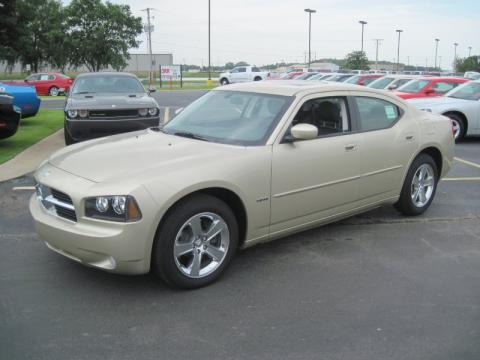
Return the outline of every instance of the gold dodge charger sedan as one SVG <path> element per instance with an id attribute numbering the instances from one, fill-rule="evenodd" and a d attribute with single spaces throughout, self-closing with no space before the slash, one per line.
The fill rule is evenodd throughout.
<path id="1" fill-rule="evenodd" d="M 30 208 L 39 236 L 49 248 L 80 263 L 115 273 L 140 274 L 152 270 L 170 285 L 183 288 L 196 288 L 212 282 L 223 273 L 237 250 L 354 215 L 385 204 L 392 204 L 405 215 L 422 214 L 431 205 L 439 179 L 447 173 L 453 161 L 454 143 L 451 123 L 448 118 L 417 110 L 396 96 L 374 89 L 338 83 L 264 81 L 224 86 L 208 93 L 181 111 L 165 126 L 90 141 L 67 147 L 51 156 L 36 172 L 37 192 L 31 197 Z"/>

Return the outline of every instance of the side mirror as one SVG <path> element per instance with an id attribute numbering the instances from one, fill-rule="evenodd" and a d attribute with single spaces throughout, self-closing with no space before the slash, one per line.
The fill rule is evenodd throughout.
<path id="1" fill-rule="evenodd" d="M 174 115 L 177 115 L 182 112 L 184 108 L 182 107 L 180 108 L 179 108 L 174 111 Z"/>
<path id="2" fill-rule="evenodd" d="M 304 140 L 308 140 L 317 138 L 318 134 L 318 129 L 316 126 L 309 124 L 298 124 L 294 126 L 293 126 L 290 131 L 294 139 Z"/>
<path id="3" fill-rule="evenodd" d="M 395 90 L 397 87 L 397 85 L 390 85 L 389 87 L 388 85 L 388 90 Z"/>
<path id="4" fill-rule="evenodd" d="M 426 95 L 427 93 L 427 95 L 435 93 L 435 90 L 431 89 L 427 89 L 425 92 Z"/>
<path id="5" fill-rule="evenodd" d="M 154 87 L 150 87 L 148 91 L 150 93 L 156 92 L 156 88 Z"/>

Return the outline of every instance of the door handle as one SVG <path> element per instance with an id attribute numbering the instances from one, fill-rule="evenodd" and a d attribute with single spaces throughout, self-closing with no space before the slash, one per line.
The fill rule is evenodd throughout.
<path id="1" fill-rule="evenodd" d="M 345 146 L 345 151 L 354 151 L 358 149 L 356 148 L 358 148 L 356 144 L 350 144 Z"/>
<path id="2" fill-rule="evenodd" d="M 406 140 L 409 141 L 416 139 L 414 138 L 416 137 L 412 134 L 407 134 L 405 137 Z"/>

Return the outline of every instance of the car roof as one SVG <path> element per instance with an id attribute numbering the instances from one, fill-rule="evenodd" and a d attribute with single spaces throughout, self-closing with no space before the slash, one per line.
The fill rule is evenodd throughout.
<path id="1" fill-rule="evenodd" d="M 290 96 L 305 95 L 312 93 L 338 91 L 359 91 L 385 95 L 385 92 L 380 90 L 370 88 L 366 88 L 362 86 L 351 84 L 324 81 L 322 80 L 315 82 L 299 80 L 288 80 L 284 81 L 280 80 L 265 80 L 258 82 L 251 82 L 231 84 L 213 89 L 213 91 L 233 91 L 252 92 L 276 95 Z"/>
<path id="2" fill-rule="evenodd" d="M 94 72 L 79 74 L 77 77 L 77 78 L 82 77 L 92 77 L 100 75 L 106 75 L 132 77 L 137 78 L 134 74 L 122 72 L 109 72 L 105 71 L 107 72 Z"/>

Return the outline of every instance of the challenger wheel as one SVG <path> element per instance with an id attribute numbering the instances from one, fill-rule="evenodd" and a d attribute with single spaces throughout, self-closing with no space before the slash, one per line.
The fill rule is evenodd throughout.
<path id="1" fill-rule="evenodd" d="M 212 196 L 201 194 L 197 194 L 179 203 L 167 214 L 162 226 L 157 233 L 152 252 L 152 267 L 157 274 L 170 285 L 186 289 L 192 289 L 207 285 L 216 280 L 224 271 L 230 262 L 237 248 L 238 242 L 238 225 L 235 217 L 230 207 L 221 200 Z"/>
<path id="2" fill-rule="evenodd" d="M 54 86 L 49 89 L 49 94 L 50 96 L 54 96 L 55 97 L 59 95 L 59 88 L 58 88 Z"/>
<path id="3" fill-rule="evenodd" d="M 452 122 L 454 134 L 455 142 L 458 142 L 462 140 L 465 134 L 465 126 L 464 121 L 461 117 L 456 114 L 446 114 L 446 116 L 450 118 Z"/>
<path id="4" fill-rule="evenodd" d="M 435 162 L 431 156 L 427 154 L 420 154 L 413 162 L 408 172 L 398 202 L 394 205 L 398 210 L 406 215 L 419 215 L 426 211 L 433 200 L 435 194 L 438 181 L 438 170 Z"/>

